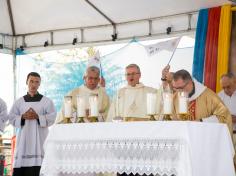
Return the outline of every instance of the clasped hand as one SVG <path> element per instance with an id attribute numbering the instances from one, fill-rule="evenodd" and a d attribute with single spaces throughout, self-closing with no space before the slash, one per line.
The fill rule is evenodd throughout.
<path id="1" fill-rule="evenodd" d="M 37 113 L 36 113 L 34 109 L 30 108 L 23 114 L 22 113 L 22 118 L 27 120 L 31 120 L 38 119 L 39 118 Z"/>

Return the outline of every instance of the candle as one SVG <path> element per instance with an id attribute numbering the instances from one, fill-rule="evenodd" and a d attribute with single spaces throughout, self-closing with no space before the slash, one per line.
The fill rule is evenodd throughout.
<path id="1" fill-rule="evenodd" d="M 77 117 L 85 117 L 85 102 L 83 98 L 84 97 L 82 97 L 78 95 L 77 98 Z"/>
<path id="2" fill-rule="evenodd" d="M 64 99 L 64 117 L 68 118 L 71 117 L 72 117 L 72 96 L 65 96 Z"/>
<path id="3" fill-rule="evenodd" d="M 156 114 L 159 114 L 161 110 L 162 96 L 162 90 L 160 87 L 157 91 L 157 95 L 155 96 L 157 96 L 156 101 Z"/>
<path id="4" fill-rule="evenodd" d="M 116 117 L 119 117 L 119 94 L 117 90 L 116 99 L 116 108 L 115 112 L 116 114 L 115 113 Z"/>
<path id="5" fill-rule="evenodd" d="M 181 114 L 187 114 L 188 112 L 188 105 L 187 100 L 188 102 L 187 97 L 185 92 L 178 92 L 178 113 Z"/>
<path id="6" fill-rule="evenodd" d="M 97 95 L 93 95 L 89 97 L 89 102 L 90 112 L 90 116 L 93 117 L 98 117 L 98 96 Z"/>
<path id="7" fill-rule="evenodd" d="M 157 95 L 154 93 L 147 93 L 147 115 L 152 115 L 156 114 L 156 101 Z"/>
<path id="8" fill-rule="evenodd" d="M 170 92 L 163 92 L 163 114 L 172 114 L 172 108 L 173 102 L 172 93 Z"/>

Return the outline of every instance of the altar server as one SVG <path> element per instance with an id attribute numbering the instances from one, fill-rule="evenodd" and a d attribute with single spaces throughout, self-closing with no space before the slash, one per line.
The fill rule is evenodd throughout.
<path id="1" fill-rule="evenodd" d="M 27 94 L 15 101 L 15 102 L 10 111 L 9 116 L 10 123 L 15 127 L 16 131 L 16 146 L 14 154 L 13 172 L 13 176 L 39 176 L 41 164 L 44 157 L 43 145 L 48 133 L 48 127 L 54 123 L 56 116 L 56 111 L 53 102 L 48 98 L 40 94 L 38 91 L 39 85 L 40 87 L 41 78 L 39 74 L 35 72 L 32 72 L 28 74 L 26 82 L 28 86 L 28 90 Z"/>

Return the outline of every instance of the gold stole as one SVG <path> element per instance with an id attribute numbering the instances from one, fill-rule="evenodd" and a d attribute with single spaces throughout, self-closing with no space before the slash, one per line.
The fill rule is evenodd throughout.
<path id="1" fill-rule="evenodd" d="M 188 111 L 190 116 L 190 120 L 192 121 L 196 120 L 196 100 L 191 100 L 193 101 L 189 102 Z"/>

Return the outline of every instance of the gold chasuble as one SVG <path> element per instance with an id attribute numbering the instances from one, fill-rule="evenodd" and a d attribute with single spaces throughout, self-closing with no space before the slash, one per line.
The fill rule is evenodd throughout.
<path id="1" fill-rule="evenodd" d="M 195 114 L 196 110 L 196 100 L 192 100 L 194 101 L 189 102 L 188 109 L 189 117 L 190 115 L 189 119 L 193 121 L 196 119 L 196 112 Z"/>
<path id="2" fill-rule="evenodd" d="M 232 118 L 230 112 L 218 96 L 211 90 L 195 80 L 194 79 L 195 92 L 189 99 L 188 109 L 189 113 L 188 120 L 194 121 L 194 120 L 198 121 L 209 122 L 215 122 L 226 123 L 228 126 L 230 132 L 232 135 Z M 177 96 L 175 96 L 174 99 L 174 109 L 175 109 L 179 106 L 177 105 L 178 101 Z"/>

